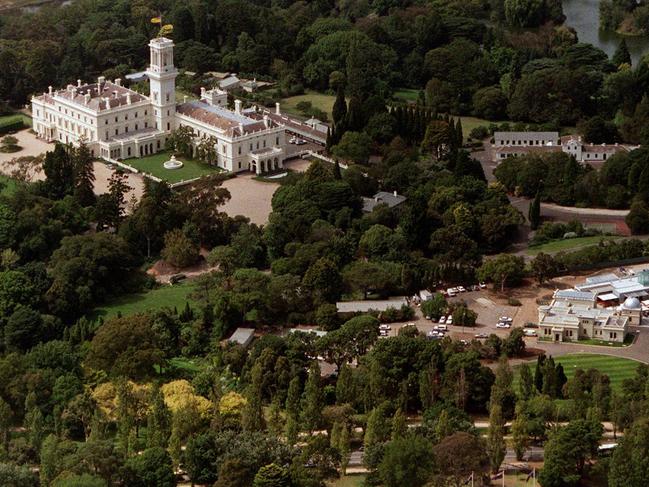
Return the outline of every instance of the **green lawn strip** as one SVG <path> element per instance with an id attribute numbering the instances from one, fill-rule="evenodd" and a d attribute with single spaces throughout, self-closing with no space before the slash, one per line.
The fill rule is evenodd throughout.
<path id="1" fill-rule="evenodd" d="M 592 368 L 596 369 L 609 376 L 612 389 L 619 390 L 624 380 L 633 377 L 640 362 L 629 359 L 604 355 L 578 353 L 562 356 L 553 357 L 556 363 L 561 363 L 567 378 L 569 379 L 574 376 L 575 372 L 578 368 L 585 370 Z M 513 385 L 515 391 L 518 391 L 518 386 L 520 379 L 520 365 L 514 368 L 514 378 Z M 534 370 L 535 362 L 530 362 L 528 365 Z"/>
<path id="2" fill-rule="evenodd" d="M 362 474 L 360 475 L 348 475 L 327 483 L 327 487 L 360 487 L 364 482 L 367 476 Z"/>
<path id="3" fill-rule="evenodd" d="M 303 116 L 301 112 L 297 109 L 297 104 L 303 101 L 310 102 L 314 108 L 318 108 L 327 114 L 330 121 L 331 119 L 333 105 L 335 101 L 335 96 L 308 90 L 304 93 L 306 94 L 289 97 L 282 100 L 281 105 L 281 110 L 294 115 Z"/>
<path id="4" fill-rule="evenodd" d="M 416 102 L 418 99 L 420 90 L 407 88 L 398 88 L 394 93 L 394 98 L 402 100 L 408 102 Z"/>
<path id="5" fill-rule="evenodd" d="M 204 365 L 203 361 L 199 358 L 175 357 L 169 361 L 171 365 L 175 368 L 189 373 L 193 375 L 201 371 Z"/>
<path id="6" fill-rule="evenodd" d="M 171 152 L 165 151 L 141 158 L 133 158 L 124 160 L 121 162 L 135 168 L 142 172 L 147 173 L 171 183 L 192 179 L 222 171 L 220 168 L 212 166 L 193 160 L 182 157 L 177 157 L 177 159 L 183 162 L 184 166 L 178 169 L 165 169 L 162 164 L 171 158 Z"/>
<path id="7" fill-rule="evenodd" d="M 175 285 L 163 285 L 155 289 L 146 292 L 126 295 L 116 299 L 102 307 L 97 308 L 90 314 L 89 318 L 94 320 L 102 317 L 104 320 L 115 316 L 119 313 L 123 316 L 144 312 L 158 310 L 166 307 L 175 308 L 180 312 L 184 307 L 187 301 L 191 303 L 189 295 L 195 287 L 191 281 L 186 281 Z"/>
<path id="8" fill-rule="evenodd" d="M 540 245 L 528 248 L 526 252 L 529 255 L 536 255 L 541 252 L 548 253 L 554 253 L 567 250 L 572 250 L 596 244 L 603 240 L 620 240 L 625 238 L 623 237 L 597 236 L 591 236 L 587 237 L 584 237 L 565 239 L 553 241 Z"/>

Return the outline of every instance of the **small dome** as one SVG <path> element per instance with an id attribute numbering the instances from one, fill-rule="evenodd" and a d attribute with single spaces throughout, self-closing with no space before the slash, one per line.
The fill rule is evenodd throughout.
<path id="1" fill-rule="evenodd" d="M 630 297 L 625 300 L 623 307 L 626 309 L 641 309 L 641 305 L 639 300 L 635 297 Z"/>

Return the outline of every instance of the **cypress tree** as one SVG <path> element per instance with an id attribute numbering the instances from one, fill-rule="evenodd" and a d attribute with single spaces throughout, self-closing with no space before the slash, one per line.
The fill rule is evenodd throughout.
<path id="1" fill-rule="evenodd" d="M 537 391 L 541 392 L 543 388 L 543 367 L 546 359 L 545 355 L 540 355 L 537 359 L 536 368 L 535 366 L 534 383 Z"/>
<path id="2" fill-rule="evenodd" d="M 506 447 L 503 430 L 504 426 L 504 421 L 500 405 L 492 404 L 490 411 L 489 426 L 487 438 L 487 450 L 491 468 L 494 473 L 498 471 L 504 459 L 506 451 Z"/>
<path id="3" fill-rule="evenodd" d="M 457 122 L 455 128 L 455 135 L 456 143 L 458 148 L 461 148 L 463 144 L 463 129 L 461 121 L 458 117 Z"/>
<path id="4" fill-rule="evenodd" d="M 151 409 L 147 417 L 147 448 L 158 447 L 167 448 L 169 440 L 171 425 L 171 415 L 165 403 L 159 386 L 155 385 L 151 395 Z"/>
<path id="5" fill-rule="evenodd" d="M 334 166 L 333 173 L 334 179 L 339 180 L 343 179 L 342 178 L 341 170 L 340 165 L 338 161 L 336 161 Z"/>
<path id="6" fill-rule="evenodd" d="M 632 61 L 630 53 L 627 46 L 626 39 L 623 38 L 620 44 L 613 55 L 612 60 L 613 65 L 617 67 L 623 64 L 631 65 Z"/>
<path id="7" fill-rule="evenodd" d="M 532 230 L 536 230 L 540 223 L 540 191 L 537 191 L 535 198 L 531 201 L 529 206 L 528 217 Z"/>
<path id="8" fill-rule="evenodd" d="M 263 373 L 260 360 L 258 360 L 253 367 L 251 373 L 251 382 L 248 388 L 247 395 L 247 403 L 242 415 L 242 424 L 244 431 L 260 431 L 265 428 L 262 405 L 262 383 Z"/>
<path id="9" fill-rule="evenodd" d="M 340 127 L 344 122 L 345 118 L 347 114 L 347 104 L 345 98 L 345 93 L 344 89 L 342 85 L 340 85 L 337 90 L 336 99 L 332 109 L 332 115 L 334 126 Z"/>
<path id="10" fill-rule="evenodd" d="M 358 131 L 362 129 L 364 125 L 363 116 L 363 110 L 362 103 L 360 98 L 356 96 L 352 96 L 350 99 L 346 120 L 346 129 L 354 131 Z"/>
<path id="11" fill-rule="evenodd" d="M 303 396 L 302 417 L 302 423 L 312 432 L 319 427 L 322 421 L 322 410 L 324 403 L 323 390 L 321 386 L 320 368 L 317 362 L 313 362 L 310 368 Z"/>

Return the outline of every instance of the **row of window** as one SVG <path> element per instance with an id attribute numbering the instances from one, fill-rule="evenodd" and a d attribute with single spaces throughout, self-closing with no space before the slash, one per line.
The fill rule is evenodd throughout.
<path id="1" fill-rule="evenodd" d="M 126 121 L 129 119 L 128 114 L 127 112 L 125 115 L 124 113 L 124 121 Z M 119 121 L 119 117 L 117 115 L 114 117 L 114 121 L 117 122 Z M 134 118 L 138 118 L 138 111 L 134 112 Z M 148 114 L 148 112 L 146 109 L 144 112 L 144 113 L 145 118 Z M 105 125 L 108 125 L 108 119 L 105 119 Z"/>

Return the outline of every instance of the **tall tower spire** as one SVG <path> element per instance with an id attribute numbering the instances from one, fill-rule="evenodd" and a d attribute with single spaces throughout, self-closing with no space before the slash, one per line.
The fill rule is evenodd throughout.
<path id="1" fill-rule="evenodd" d="M 156 128 L 162 131 L 169 131 L 174 130 L 174 122 L 176 102 L 175 101 L 175 79 L 178 73 L 174 65 L 173 56 L 173 49 L 174 45 L 173 41 L 167 38 L 162 37 L 151 40 L 149 44 L 150 50 L 150 64 L 147 70 L 147 74 L 150 84 L 150 98 L 153 106 Z"/>

